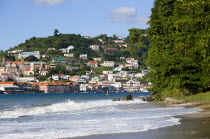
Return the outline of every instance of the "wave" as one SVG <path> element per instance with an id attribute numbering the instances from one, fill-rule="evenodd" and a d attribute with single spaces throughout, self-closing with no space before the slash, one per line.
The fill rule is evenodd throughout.
<path id="1" fill-rule="evenodd" d="M 125 105 L 132 104 L 147 103 L 140 100 L 128 101 L 118 101 L 120 102 L 108 100 L 92 101 L 80 102 L 76 102 L 71 100 L 67 100 L 67 101 L 50 105 L 41 106 L 37 107 L 25 108 L 18 108 L 14 110 L 10 111 L 0 111 L 0 118 L 15 118 L 28 116 L 35 115 L 40 115 L 48 113 L 61 112 L 69 111 L 88 110 L 93 110 L 106 109 L 108 110 L 115 109 L 115 106 Z"/>

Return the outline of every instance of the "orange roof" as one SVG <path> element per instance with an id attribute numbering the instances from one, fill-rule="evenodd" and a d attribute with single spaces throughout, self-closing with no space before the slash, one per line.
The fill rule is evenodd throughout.
<path id="1" fill-rule="evenodd" d="M 94 87 L 98 87 L 100 85 L 94 84 L 96 85 L 88 85 Z"/>
<path id="2" fill-rule="evenodd" d="M 80 77 L 74 76 L 72 77 L 69 78 L 71 79 L 78 79 Z"/>
<path id="3" fill-rule="evenodd" d="M 97 64 L 97 61 L 88 61 L 89 64 Z"/>
<path id="4" fill-rule="evenodd" d="M 14 84 L 16 82 L 0 82 L 0 84 Z"/>
<path id="5" fill-rule="evenodd" d="M 32 69 L 28 68 L 23 71 L 30 71 Z"/>
<path id="6" fill-rule="evenodd" d="M 22 64 L 22 62 L 16 61 L 6 61 L 6 63 L 13 63 L 18 64 Z"/>
<path id="7" fill-rule="evenodd" d="M 8 73 L 5 71 L 0 71 L 0 73 Z"/>

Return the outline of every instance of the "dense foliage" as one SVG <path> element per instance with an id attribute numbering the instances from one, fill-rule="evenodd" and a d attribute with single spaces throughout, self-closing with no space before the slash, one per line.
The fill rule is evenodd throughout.
<path id="1" fill-rule="evenodd" d="M 207 0 L 156 0 L 154 4 L 154 8 L 152 10 L 152 14 L 149 22 L 150 26 L 149 31 L 149 38 L 151 42 L 151 48 L 149 52 L 148 65 L 151 69 L 149 76 L 150 79 L 153 84 L 152 90 L 154 94 L 166 95 L 168 96 L 184 94 L 185 95 L 209 90 L 210 84 L 210 2 Z"/>
<path id="2" fill-rule="evenodd" d="M 129 52 L 130 52 L 131 57 L 133 57 L 140 60 L 140 64 L 143 65 L 145 65 L 145 60 L 147 59 L 148 55 L 148 50 L 150 45 L 148 44 L 150 44 L 148 39 L 147 30 L 143 29 L 139 29 L 133 28 L 134 29 L 129 29 L 129 36 L 128 38 L 130 46 Z"/>

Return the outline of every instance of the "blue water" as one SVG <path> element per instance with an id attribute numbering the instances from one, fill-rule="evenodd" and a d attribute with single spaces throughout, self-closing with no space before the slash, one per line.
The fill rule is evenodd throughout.
<path id="1" fill-rule="evenodd" d="M 65 93 L 57 94 L 14 94 L 0 95 L 0 138 L 6 139 L 21 138 L 59 138 L 83 136 L 98 134 L 125 133 L 123 132 L 139 132 L 157 128 L 179 124 L 179 119 L 173 116 L 184 114 L 197 112 L 197 109 L 188 109 L 181 107 L 167 107 L 160 104 L 143 102 L 139 99 L 142 97 L 152 95 L 148 92 L 144 92 L 142 93 L 131 93 L 134 97 L 134 101 L 110 101 L 115 98 L 122 98 L 130 93 L 110 93 L 107 95 L 104 93 L 75 93 L 63 94 Z"/>

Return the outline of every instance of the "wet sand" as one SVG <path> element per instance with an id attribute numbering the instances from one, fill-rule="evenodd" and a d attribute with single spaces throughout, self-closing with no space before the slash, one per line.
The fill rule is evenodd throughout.
<path id="1" fill-rule="evenodd" d="M 195 114 L 191 114 L 179 116 L 177 117 L 182 119 L 180 120 L 181 124 L 168 127 L 151 130 L 143 132 L 131 133 L 110 134 L 100 135 L 96 135 L 80 137 L 70 138 L 73 139 L 210 139 L 210 110 L 205 110 Z"/>

